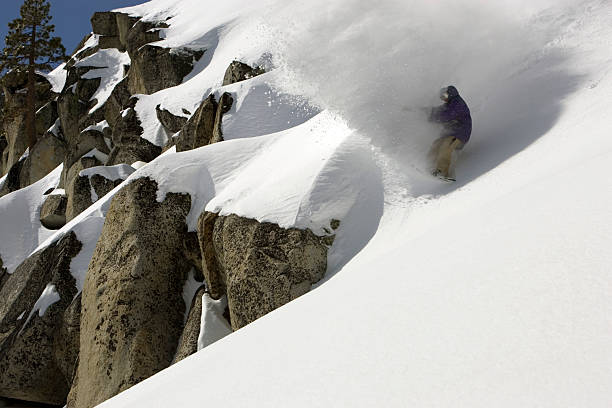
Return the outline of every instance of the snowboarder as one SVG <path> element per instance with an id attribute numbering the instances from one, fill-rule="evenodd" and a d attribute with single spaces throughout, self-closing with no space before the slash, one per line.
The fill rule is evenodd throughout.
<path id="1" fill-rule="evenodd" d="M 466 103 L 461 97 L 455 87 L 451 85 L 440 90 L 440 98 L 445 102 L 441 106 L 432 108 L 428 119 L 432 122 L 443 124 L 443 130 L 441 135 L 433 144 L 429 153 L 429 159 L 434 165 L 433 175 L 447 181 L 455 181 L 454 170 L 454 161 L 456 157 L 456 151 L 461 150 L 465 145 L 469 141 L 472 129 L 472 122 L 470 112 Z"/>

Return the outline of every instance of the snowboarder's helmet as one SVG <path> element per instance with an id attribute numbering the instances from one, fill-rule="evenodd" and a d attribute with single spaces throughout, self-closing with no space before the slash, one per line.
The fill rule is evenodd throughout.
<path id="1" fill-rule="evenodd" d="M 459 95 L 458 90 L 453 85 L 442 88 L 440 91 L 440 98 L 445 101 L 447 101 L 456 97 Z"/>
<path id="2" fill-rule="evenodd" d="M 440 90 L 439 96 L 441 100 L 447 101 L 449 97 L 449 93 L 448 92 L 447 87 L 445 87 Z"/>

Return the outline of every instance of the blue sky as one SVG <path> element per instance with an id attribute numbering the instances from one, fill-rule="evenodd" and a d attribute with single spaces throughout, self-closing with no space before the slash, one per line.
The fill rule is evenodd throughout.
<path id="1" fill-rule="evenodd" d="M 90 17 L 96 11 L 107 11 L 112 9 L 140 4 L 145 2 L 145 0 L 50 0 L 51 7 L 52 21 L 56 28 L 55 34 L 61 37 L 69 55 L 71 54 L 82 38 L 91 31 Z M 8 22 L 19 16 L 19 8 L 23 4 L 23 0 L 1 0 L 2 4 L 0 15 L 0 49 L 4 47 L 4 40 L 8 30 Z"/>

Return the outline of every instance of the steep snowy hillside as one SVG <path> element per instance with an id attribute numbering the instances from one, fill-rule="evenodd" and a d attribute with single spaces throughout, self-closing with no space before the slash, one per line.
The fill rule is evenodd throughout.
<path id="1" fill-rule="evenodd" d="M 231 123 L 250 122 L 256 138 L 230 141 L 186 153 L 168 153 L 130 177 L 149 175 L 162 185 L 161 193 L 185 191 L 196 197 L 192 212 L 205 208 L 316 230 L 334 217 L 343 220 L 330 255 L 329 278 L 313 291 L 104 403 L 103 407 L 224 405 L 229 406 L 414 406 L 509 407 L 608 406 L 612 397 L 611 269 L 612 189 L 605 176 L 612 155 L 608 97 L 611 80 L 612 5 L 604 0 L 577 1 L 520 8 L 516 2 L 459 1 L 449 5 L 420 1 L 387 1 L 375 7 L 356 1 L 275 4 L 271 9 L 237 1 L 204 9 L 198 2 L 158 0 L 126 11 L 157 19 L 173 16 L 164 41 L 175 46 L 192 43 L 217 49 L 184 84 L 140 99 L 136 108 L 144 118 L 159 103 L 178 114 L 182 106 L 192 110 L 204 90 L 222 91 L 215 79 L 236 55 L 250 63 L 271 52 L 272 75 L 246 92 L 243 103 L 232 109 L 226 133 L 237 140 L 248 136 Z M 435 102 L 438 87 L 455 83 L 473 109 L 475 131 L 457 166 L 458 183 L 444 185 L 428 177 L 421 159 L 435 133 L 415 109 Z M 247 115 L 248 99 L 270 98 L 268 104 L 276 113 L 277 92 L 307 99 L 306 116 L 298 116 L 295 110 L 281 111 L 291 130 L 265 135 L 283 128 L 261 130 L 260 115 Z M 246 163 L 239 158 L 247 150 L 255 154 Z M 212 184 L 216 197 L 200 195 Z M 161 134 L 151 125 L 144 126 L 150 134 Z"/>
<path id="2" fill-rule="evenodd" d="M 612 155 L 607 97 L 612 86 L 612 4 L 607 0 L 459 1 L 387 0 L 372 4 L 357 0 L 284 0 L 205 2 L 198 0 L 153 0 L 138 6 L 93 15 L 92 30 L 68 62 L 37 80 L 42 95 L 36 116 L 38 141 L 26 155 L 20 132 L 25 123 L 23 83 L 4 88 L 2 162 L 0 199 L 0 396 L 74 408 L 152 406 L 456 406 L 509 407 L 608 406 L 612 397 L 611 344 L 612 189 L 604 176 Z M 428 121 L 423 108 L 439 104 L 439 88 L 454 84 L 471 108 L 474 129 L 457 165 L 457 183 L 446 183 L 430 176 L 426 154 L 441 130 Z"/>

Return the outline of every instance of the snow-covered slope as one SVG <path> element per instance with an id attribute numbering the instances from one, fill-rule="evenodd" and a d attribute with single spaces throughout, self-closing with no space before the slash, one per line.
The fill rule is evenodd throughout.
<path id="1" fill-rule="evenodd" d="M 63 167 L 61 165 L 45 177 L 32 185 L 4 196 L 0 198 L 0 251 L 4 265 L 9 273 L 13 273 L 20 263 L 24 261 L 37 246 L 55 232 L 42 226 L 40 222 L 40 210 L 46 197 L 44 193 L 57 187 Z"/>
<path id="2" fill-rule="evenodd" d="M 233 92 L 237 101 L 223 126 L 227 141 L 181 154 L 171 151 L 135 172 L 126 182 L 145 175 L 158 181 L 160 200 L 168 192 L 186 192 L 192 195 L 191 227 L 202 209 L 231 213 L 290 226 L 308 227 L 320 234 L 332 218 L 343 220 L 330 255 L 328 279 L 312 292 L 245 327 L 103 404 L 108 407 L 221 405 L 226 406 L 551 406 L 608 406 L 612 396 L 612 324 L 611 285 L 612 185 L 604 179 L 612 151 L 607 98 L 612 85 L 612 4 L 605 0 L 541 2 L 460 0 L 454 3 L 388 0 L 370 5 L 358 0 L 297 2 L 231 0 L 213 5 L 196 0 L 156 0 L 124 11 L 168 22 L 161 45 L 208 49 L 184 84 L 140 98 L 136 107 L 148 140 L 162 145 L 167 137 L 154 117 L 157 104 L 179 115 L 183 108 L 192 111 L 208 93 Z M 438 131 L 425 121 L 417 107 L 433 104 L 439 87 L 452 83 L 458 87 L 472 108 L 475 130 L 457 166 L 458 183 L 444 185 L 428 176 L 422 158 Z M 101 229 L 104 214 L 116 189 L 52 237 L 77 228 L 86 244 L 79 272 Z M 224 70 L 233 59 L 264 64 L 272 72 L 239 84 L 221 87 Z"/>

